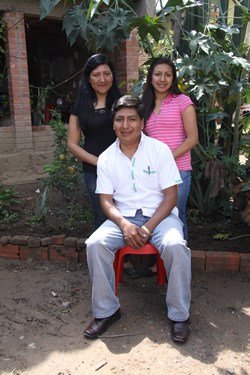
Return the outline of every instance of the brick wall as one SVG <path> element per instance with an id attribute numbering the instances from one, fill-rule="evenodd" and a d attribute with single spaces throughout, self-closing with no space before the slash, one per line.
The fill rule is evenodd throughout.
<path id="1" fill-rule="evenodd" d="M 120 49 L 116 51 L 115 58 L 115 64 L 117 73 L 117 77 L 118 81 L 123 83 L 122 88 L 121 87 L 123 93 L 130 93 L 131 88 L 133 80 L 138 80 L 139 76 L 139 54 L 138 37 L 136 31 L 132 31 L 129 39 L 122 43 Z"/>
<path id="2" fill-rule="evenodd" d="M 6 12 L 4 16 L 6 22 L 7 30 L 6 38 L 7 42 L 6 56 L 8 67 L 8 84 L 10 108 L 12 123 L 14 124 L 15 142 L 17 150 L 30 149 L 33 147 L 32 140 L 31 114 L 30 105 L 30 98 L 29 87 L 28 72 L 25 29 L 24 18 L 23 13 L 11 11 L 12 12 Z"/>
<path id="3" fill-rule="evenodd" d="M 57 235 L 44 238 L 22 235 L 17 236 L 6 236 L 0 237 L 0 257 L 23 260 L 32 259 L 43 261 L 44 260 L 86 263 L 85 238 L 67 237 L 64 235 Z M 250 273 L 250 254 L 243 254 L 232 252 L 193 251 L 191 253 L 192 270 L 195 271 L 218 272 L 239 272 Z M 144 255 L 141 260 L 144 265 Z"/>
<path id="4" fill-rule="evenodd" d="M 13 152 L 15 148 L 14 128 L 13 126 L 12 126 L 8 127 L 0 127 L 0 146 L 1 154 L 10 153 L 8 152 Z"/>
<path id="5" fill-rule="evenodd" d="M 9 11 L 4 14 L 7 29 L 6 38 L 7 47 L 6 50 L 6 57 L 8 68 L 8 83 L 10 110 L 11 113 L 10 126 L 0 127 L 0 170 L 1 182 L 5 184 L 14 184 L 21 181 L 25 182 L 44 177 L 43 165 L 51 162 L 52 158 L 53 133 L 50 126 L 32 127 L 28 71 L 26 42 L 24 16 L 23 12 Z"/>

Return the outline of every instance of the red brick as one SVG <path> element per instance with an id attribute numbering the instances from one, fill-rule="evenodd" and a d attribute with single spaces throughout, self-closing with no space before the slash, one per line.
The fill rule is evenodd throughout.
<path id="1" fill-rule="evenodd" d="M 14 245 L 8 244 L 4 245 L 0 244 L 0 256 L 3 257 L 15 259 L 19 259 L 19 247 L 18 245 Z"/>
<path id="2" fill-rule="evenodd" d="M 1 251 L 0 253 L 0 257 L 4 258 L 13 259 L 19 259 L 19 255 L 17 255 L 17 254 L 6 251 Z"/>
<path id="3" fill-rule="evenodd" d="M 52 244 L 55 245 L 63 245 L 64 243 L 64 238 L 67 236 L 63 235 L 55 235 L 53 236 L 52 237 Z"/>
<path id="4" fill-rule="evenodd" d="M 240 271 L 243 272 L 250 272 L 250 254 L 249 254 L 242 253 L 238 255 L 240 255 Z"/>
<path id="5" fill-rule="evenodd" d="M 115 58 L 115 65 L 118 69 L 117 70 L 117 78 L 119 82 L 124 82 L 127 86 L 122 88 L 122 91 L 129 92 L 131 84 L 130 85 L 128 81 L 130 76 L 131 71 L 134 79 L 138 79 L 139 73 L 139 50 L 137 36 L 137 31 L 135 30 L 131 32 L 130 38 L 125 41 L 121 43 L 120 49 L 117 52 Z"/>
<path id="6" fill-rule="evenodd" d="M 49 260 L 52 261 L 71 261 L 78 262 L 78 253 L 75 248 L 68 247 L 66 248 L 62 245 L 50 245 L 49 248 Z"/>
<path id="7" fill-rule="evenodd" d="M 206 255 L 205 251 L 191 251 L 191 262 L 192 270 L 204 270 L 205 268 L 206 259 Z"/>
<path id="8" fill-rule="evenodd" d="M 87 264 L 87 260 L 86 251 L 84 250 L 82 251 L 80 251 L 79 254 L 78 262 L 82 264 Z"/>
<path id="9" fill-rule="evenodd" d="M 36 260 L 48 260 L 48 248 L 46 247 L 39 247 L 41 248 L 35 247 L 30 247 L 20 246 L 20 260 L 26 260 L 30 258 Z"/>
<path id="10" fill-rule="evenodd" d="M 206 254 L 206 263 L 205 270 L 209 272 L 217 272 L 230 271 L 234 272 L 239 271 L 240 263 L 240 257 L 238 253 L 234 252 L 219 252 L 207 251 Z"/>

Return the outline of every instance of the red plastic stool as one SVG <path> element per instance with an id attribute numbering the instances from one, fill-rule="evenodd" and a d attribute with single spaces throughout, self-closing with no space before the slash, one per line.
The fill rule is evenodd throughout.
<path id="1" fill-rule="evenodd" d="M 165 284 L 166 280 L 166 274 L 164 264 L 157 249 L 152 245 L 148 243 L 142 247 L 138 249 L 135 249 L 129 246 L 126 246 L 118 250 L 115 257 L 114 265 L 115 273 L 115 277 L 116 295 L 118 295 L 118 286 L 122 279 L 123 270 L 124 256 L 128 254 L 142 255 L 155 254 L 157 255 L 157 282 L 159 286 L 163 286 Z"/>

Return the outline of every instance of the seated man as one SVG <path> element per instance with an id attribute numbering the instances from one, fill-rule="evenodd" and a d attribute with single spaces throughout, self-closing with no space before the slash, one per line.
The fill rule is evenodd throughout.
<path id="1" fill-rule="evenodd" d="M 142 133 L 144 125 L 143 114 L 143 107 L 139 98 L 126 95 L 120 98 L 113 106 L 114 121 L 113 126 L 117 136 L 117 140 L 99 156 L 97 168 L 98 174 L 96 191 L 100 196 L 101 206 L 108 219 L 87 239 L 87 259 L 92 285 L 92 307 L 94 319 L 84 331 L 85 338 L 96 338 L 105 332 L 110 325 L 121 317 L 119 301 L 115 293 L 115 276 L 113 265 L 116 251 L 126 245 L 138 249 L 148 242 L 154 245 L 158 250 L 164 263 L 168 280 L 166 302 L 169 318 L 172 322 L 172 340 L 182 343 L 186 341 L 189 333 L 189 313 L 191 294 L 190 285 L 191 279 L 190 252 L 183 237 L 182 224 L 178 217 L 178 213 L 175 207 L 177 200 L 177 185 L 182 182 L 170 149 L 165 144 Z"/>

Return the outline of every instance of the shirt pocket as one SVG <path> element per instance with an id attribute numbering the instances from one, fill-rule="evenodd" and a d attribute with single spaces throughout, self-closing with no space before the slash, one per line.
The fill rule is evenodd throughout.
<path id="1" fill-rule="evenodd" d="M 138 184 L 144 188 L 152 190 L 156 190 L 159 188 L 158 171 L 151 166 L 149 165 L 145 165 L 147 166 L 143 166 L 139 171 L 137 177 L 136 175 Z"/>

